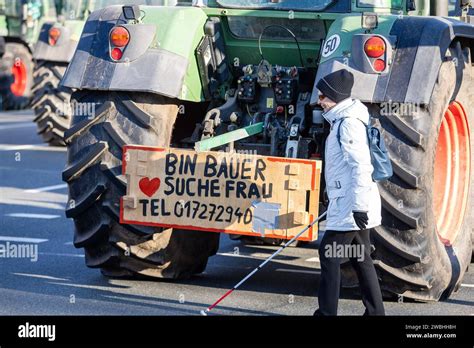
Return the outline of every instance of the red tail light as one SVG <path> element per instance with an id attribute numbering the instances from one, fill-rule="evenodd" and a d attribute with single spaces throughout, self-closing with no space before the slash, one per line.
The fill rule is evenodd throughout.
<path id="1" fill-rule="evenodd" d="M 385 61 L 381 59 L 376 59 L 373 64 L 373 67 L 375 71 L 379 72 L 383 72 L 385 70 L 386 66 Z"/>
<path id="2" fill-rule="evenodd" d="M 123 53 L 121 49 L 116 47 L 117 48 L 113 48 L 110 54 L 112 59 L 117 61 L 121 59 L 123 55 Z"/>
<path id="3" fill-rule="evenodd" d="M 55 46 L 58 40 L 61 35 L 61 33 L 60 29 L 56 28 L 51 28 L 49 31 L 49 43 L 51 46 Z"/>
<path id="4" fill-rule="evenodd" d="M 110 33 L 110 42 L 111 48 L 110 55 L 113 60 L 118 61 L 122 59 L 123 55 L 123 50 L 128 44 L 130 40 L 130 35 L 128 30 L 121 26 L 119 26 L 112 29 Z"/>
<path id="5" fill-rule="evenodd" d="M 384 54 L 386 50 L 386 46 L 384 40 L 377 36 L 375 36 L 370 38 L 366 41 L 364 46 L 364 50 L 367 56 L 371 58 L 376 58 L 380 57 Z"/>
<path id="6" fill-rule="evenodd" d="M 111 31 L 110 36 L 110 41 L 113 46 L 123 48 L 121 47 L 125 47 L 128 44 L 130 40 L 130 36 L 128 30 L 123 27 L 118 26 L 120 27 L 116 27 Z"/>

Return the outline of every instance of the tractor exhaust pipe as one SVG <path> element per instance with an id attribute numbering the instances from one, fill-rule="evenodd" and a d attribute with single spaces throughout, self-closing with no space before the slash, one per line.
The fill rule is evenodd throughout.
<path id="1" fill-rule="evenodd" d="M 448 0 L 430 0 L 430 15 L 433 16 L 444 16 L 444 17 L 448 16 Z"/>

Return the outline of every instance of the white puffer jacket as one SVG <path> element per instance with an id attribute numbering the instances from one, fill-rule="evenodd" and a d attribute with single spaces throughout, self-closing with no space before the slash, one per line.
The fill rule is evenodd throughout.
<path id="1" fill-rule="evenodd" d="M 353 218 L 353 211 L 367 212 L 369 218 L 367 228 L 372 228 L 381 224 L 381 201 L 377 185 L 372 179 L 373 167 L 371 163 L 366 127 L 370 119 L 368 109 L 358 100 L 354 100 L 349 98 L 339 103 L 323 115 L 331 125 L 331 131 L 326 141 L 325 158 L 325 174 L 326 186 L 329 202 L 327 215 L 326 230 L 344 231 L 359 230 Z M 339 122 L 343 122 L 340 128 L 340 144 L 337 138 Z"/>

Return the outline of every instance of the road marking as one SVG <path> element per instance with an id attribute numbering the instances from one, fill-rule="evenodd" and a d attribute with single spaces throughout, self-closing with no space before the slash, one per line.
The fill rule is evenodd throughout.
<path id="1" fill-rule="evenodd" d="M 36 274 L 18 273 L 11 273 L 14 275 L 29 277 L 36 278 L 53 280 L 68 281 L 69 279 L 53 277 L 53 276 L 42 275 Z"/>
<path id="2" fill-rule="evenodd" d="M 0 151 L 16 151 L 23 150 L 42 151 L 63 152 L 64 152 L 68 151 L 66 147 L 57 147 L 46 145 L 40 144 L 22 145 L 0 144 Z"/>
<path id="3" fill-rule="evenodd" d="M 34 118 L 34 114 L 32 109 L 26 109 L 24 110 L 14 110 L 4 111 L 0 112 L 0 119 L 3 119 L 3 117 L 12 117 L 10 116 L 19 117 L 29 117 L 32 119 Z"/>
<path id="4" fill-rule="evenodd" d="M 109 286 L 101 286 L 84 284 L 64 283 L 55 282 L 51 282 L 50 284 L 57 285 L 72 287 L 82 288 L 87 289 L 100 290 L 104 290 L 108 291 L 113 290 L 113 287 Z"/>
<path id="5" fill-rule="evenodd" d="M 227 252 L 229 253 L 217 253 L 217 255 L 221 256 L 234 257 L 243 258 L 254 259 L 258 260 L 259 259 L 265 259 L 271 256 L 271 254 L 257 253 L 255 253 L 248 255 L 239 254 L 231 252 Z M 277 258 L 275 258 L 275 260 L 280 260 Z"/>
<path id="6" fill-rule="evenodd" d="M 25 193 L 23 189 L 8 187 L 0 187 L 0 203 L 19 206 L 36 207 L 47 209 L 61 210 L 61 215 L 62 215 L 68 199 L 66 194 L 47 192 L 40 194 L 42 195 Z M 21 211 L 31 211 L 26 209 Z M 3 170 L 0 166 L 0 172 Z"/>
<path id="7" fill-rule="evenodd" d="M 234 269 L 247 269 L 249 270 L 254 268 L 250 266 L 241 267 L 243 266 L 233 266 L 217 265 L 209 264 L 208 267 L 221 268 Z M 200 274 L 208 274 L 205 270 L 204 272 Z"/>
<path id="8" fill-rule="evenodd" d="M 310 271 L 302 270 L 284 269 L 276 269 L 276 271 L 283 272 L 296 273 L 313 274 L 320 274 L 320 271 Z"/>
<path id="9" fill-rule="evenodd" d="M 0 126 L 0 130 L 12 129 L 19 128 L 36 127 L 36 124 L 34 123 L 29 123 L 25 124 L 18 124 L 8 125 Z"/>
<path id="10" fill-rule="evenodd" d="M 29 122 L 33 122 L 34 117 L 28 117 L 10 116 L 11 117 L 5 116 L 0 114 L 0 124 L 4 124 L 6 125 L 11 124 L 15 124 Z"/>
<path id="11" fill-rule="evenodd" d="M 11 151 L 18 150 L 29 149 L 36 146 L 37 147 L 47 147 L 44 145 L 18 145 L 4 144 L 0 144 L 0 150 L 5 151 Z"/>
<path id="12" fill-rule="evenodd" d="M 247 255 L 243 255 L 232 253 L 217 253 L 217 255 L 222 256 L 238 257 L 243 258 L 254 258 L 251 256 Z"/>
<path id="13" fill-rule="evenodd" d="M 39 214 L 19 213 L 12 213 L 10 214 L 5 214 L 5 216 L 14 217 L 24 218 L 39 219 L 53 219 L 62 217 L 59 215 L 43 214 Z"/>
<path id="14" fill-rule="evenodd" d="M 462 287 L 467 287 L 474 288 L 474 284 L 461 284 Z"/>
<path id="15" fill-rule="evenodd" d="M 306 259 L 307 262 L 315 262 L 319 263 L 320 261 L 319 257 L 314 257 Z"/>
<path id="16" fill-rule="evenodd" d="M 60 189 L 67 188 L 67 184 L 57 184 L 59 185 L 54 185 L 50 186 L 42 187 L 34 189 L 30 189 L 24 190 L 25 192 L 32 193 L 38 193 L 43 192 L 52 191 Z"/>
<path id="17" fill-rule="evenodd" d="M 41 243 L 46 242 L 49 240 L 47 239 L 31 238 L 21 237 L 1 236 L 0 237 L 0 241 L 20 242 L 29 243 Z"/>
<path id="18" fill-rule="evenodd" d="M 63 253 L 59 253 L 45 252 L 41 252 L 38 254 L 42 255 L 51 256 L 71 257 L 78 257 L 83 258 L 86 257 L 82 254 Z"/>

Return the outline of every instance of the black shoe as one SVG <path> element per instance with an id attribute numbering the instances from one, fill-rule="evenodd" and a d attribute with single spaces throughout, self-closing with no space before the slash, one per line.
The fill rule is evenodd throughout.
<path id="1" fill-rule="evenodd" d="M 364 312 L 363 316 L 385 316 L 385 311 L 382 309 L 381 311 L 373 313 L 369 313 L 367 309 Z"/>
<path id="2" fill-rule="evenodd" d="M 324 316 L 320 311 L 318 308 L 313 314 L 313 316 Z"/>

